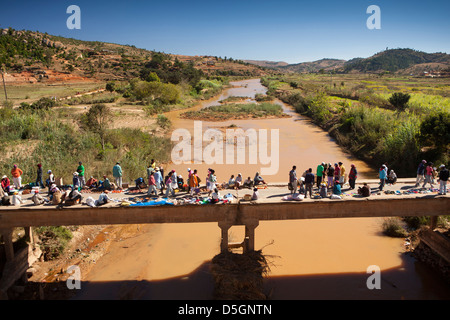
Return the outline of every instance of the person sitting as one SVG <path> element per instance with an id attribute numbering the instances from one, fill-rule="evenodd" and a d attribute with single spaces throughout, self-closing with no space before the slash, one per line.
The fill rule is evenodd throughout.
<path id="1" fill-rule="evenodd" d="M 74 172 L 73 175 L 73 188 L 77 188 L 77 190 L 80 186 L 80 183 L 79 176 L 78 172 Z"/>
<path id="2" fill-rule="evenodd" d="M 143 178 L 141 177 L 135 180 L 136 185 L 136 189 L 137 187 L 141 192 L 141 189 L 146 187 L 146 185 Z"/>
<path id="3" fill-rule="evenodd" d="M 55 184 L 52 184 L 50 192 L 51 192 L 50 197 L 51 202 L 55 205 L 59 205 L 61 202 L 63 195 L 59 188 L 57 188 Z"/>
<path id="4" fill-rule="evenodd" d="M 109 190 L 103 190 L 105 191 L 101 193 L 98 200 L 95 201 L 95 205 L 98 206 L 100 206 L 105 204 L 113 200 L 108 196 L 109 192 Z"/>
<path id="5" fill-rule="evenodd" d="M 5 175 L 4 175 L 1 180 L 1 188 L 2 188 L 4 192 L 9 193 L 10 191 L 10 187 L 11 187 L 9 178 Z"/>
<path id="6" fill-rule="evenodd" d="M 98 189 L 101 190 L 111 190 L 111 185 L 110 181 L 107 177 L 106 175 L 102 177 L 104 178 L 104 180 L 99 182 L 99 184 Z"/>
<path id="7" fill-rule="evenodd" d="M 259 193 L 258 188 L 254 188 L 253 190 L 253 194 L 251 199 L 254 200 L 258 200 L 259 198 Z"/>
<path id="8" fill-rule="evenodd" d="M 263 178 L 259 175 L 259 172 L 256 172 L 254 179 L 254 181 L 253 181 L 255 186 L 261 184 L 266 184 L 266 183 Z"/>
<path id="9" fill-rule="evenodd" d="M 235 186 L 235 180 L 234 175 L 231 175 L 231 176 L 228 182 L 228 188 L 234 188 Z"/>
<path id="10" fill-rule="evenodd" d="M 11 205 L 15 206 L 19 206 L 25 202 L 26 201 L 22 200 L 21 196 L 19 195 L 18 191 L 15 191 L 11 199 Z"/>
<path id="11" fill-rule="evenodd" d="M 243 174 L 239 173 L 235 180 L 235 189 L 239 189 L 242 185 L 243 184 L 242 175 Z"/>
<path id="12" fill-rule="evenodd" d="M 341 191 L 341 186 L 338 180 L 335 180 L 335 182 L 332 193 L 336 195 L 339 195 L 340 196 L 342 192 Z"/>
<path id="13" fill-rule="evenodd" d="M 215 188 L 213 193 L 212 194 L 211 199 L 211 203 L 218 203 L 220 199 L 220 194 L 217 188 Z"/>
<path id="14" fill-rule="evenodd" d="M 65 197 L 65 204 L 68 205 L 73 205 L 79 203 L 81 203 L 82 197 L 77 188 L 72 188 L 72 189 L 68 195 L 68 196 Z"/>
<path id="15" fill-rule="evenodd" d="M 186 189 L 184 185 L 184 180 L 182 176 L 183 175 L 178 175 L 177 179 L 178 189 L 181 191 L 186 191 Z"/>
<path id="16" fill-rule="evenodd" d="M 87 180 L 86 185 L 89 188 L 97 188 L 98 186 L 98 180 L 96 179 L 92 176 L 91 175 L 90 179 Z"/>
<path id="17" fill-rule="evenodd" d="M 243 185 L 243 187 L 248 188 L 252 188 L 253 186 L 253 182 L 249 176 L 244 182 Z"/>
<path id="18" fill-rule="evenodd" d="M 371 192 L 370 188 L 367 183 L 364 183 L 363 186 L 358 188 L 358 194 L 362 196 L 363 197 L 369 197 L 371 193 Z"/>
<path id="19" fill-rule="evenodd" d="M 397 180 L 397 176 L 395 172 L 391 169 L 389 174 L 387 178 L 387 183 L 390 184 L 395 184 Z"/>
<path id="20" fill-rule="evenodd" d="M 37 205 L 43 204 L 45 203 L 45 199 L 38 193 L 40 192 L 35 192 L 35 194 L 33 195 L 31 199 L 34 204 Z"/>
<path id="21" fill-rule="evenodd" d="M 326 198 L 328 194 L 327 193 L 327 184 L 326 182 L 322 182 L 320 185 L 320 189 L 319 193 L 322 198 Z"/>

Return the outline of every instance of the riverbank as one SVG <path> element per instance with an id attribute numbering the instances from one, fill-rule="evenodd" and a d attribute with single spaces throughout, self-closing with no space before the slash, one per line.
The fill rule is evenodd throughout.
<path id="1" fill-rule="evenodd" d="M 437 84 L 428 79 L 422 93 L 416 88 L 411 88 L 409 84 L 410 79 L 366 79 L 359 75 L 336 76 L 334 86 L 330 86 L 329 77 L 320 75 L 281 75 L 263 78 L 262 83 L 268 88 L 268 92 L 291 106 L 300 114 L 307 116 L 318 126 L 329 133 L 341 147 L 349 151 L 356 157 L 376 168 L 387 162 L 399 176 L 406 176 L 417 169 L 418 163 L 423 159 L 435 163 L 437 168 L 441 163 L 448 164 L 448 137 L 433 128 L 438 127 L 449 127 L 450 99 L 432 91 Z M 401 88 L 402 92 L 410 94 L 410 102 L 401 109 L 396 109 L 389 100 L 393 92 L 387 84 L 391 82 Z M 376 87 L 377 83 L 384 84 L 380 88 Z M 430 91 L 434 94 L 423 95 Z M 435 123 L 430 126 L 428 122 Z M 339 80 L 341 85 L 337 86 Z"/>

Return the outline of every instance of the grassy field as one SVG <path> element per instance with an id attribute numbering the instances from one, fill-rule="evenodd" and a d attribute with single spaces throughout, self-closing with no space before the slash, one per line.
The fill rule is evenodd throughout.
<path id="1" fill-rule="evenodd" d="M 294 107 L 296 111 L 311 118 L 315 123 L 327 131 L 347 150 L 359 158 L 366 161 L 376 167 L 386 162 L 401 175 L 410 176 L 414 175 L 417 164 L 422 158 L 434 162 L 437 167 L 442 163 L 448 165 L 450 140 L 448 136 L 450 130 L 448 121 L 450 114 L 450 78 L 419 78 L 394 76 L 334 74 L 323 75 L 317 74 L 288 74 L 263 78 L 263 84 L 268 87 L 268 94 L 275 96 Z M 410 94 L 410 98 L 404 110 L 398 110 L 389 100 L 394 93 Z M 437 136 L 425 137 L 423 124 L 431 117 L 441 117 L 442 122 L 433 124 Z"/>
<path id="2" fill-rule="evenodd" d="M 13 85 L 6 85 L 8 100 L 12 101 L 14 105 L 18 105 L 22 102 L 31 102 L 44 97 L 54 97 L 61 98 L 75 95 L 79 93 L 91 92 L 105 87 L 105 83 L 93 82 L 78 82 L 80 83 L 62 84 L 56 84 L 52 85 L 40 83 L 35 84 Z M 0 87 L 0 101 L 5 101 L 5 96 L 3 86 Z"/>

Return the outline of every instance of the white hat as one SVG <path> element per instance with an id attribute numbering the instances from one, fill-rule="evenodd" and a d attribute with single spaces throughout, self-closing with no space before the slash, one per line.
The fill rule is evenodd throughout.
<path id="1" fill-rule="evenodd" d="M 4 179 L 8 177 L 5 175 L 1 178 Z"/>
<path id="2" fill-rule="evenodd" d="M 78 175 L 78 173 L 76 172 L 74 172 L 73 175 Z"/>
<path id="3" fill-rule="evenodd" d="M 443 164 L 441 164 L 439 168 L 444 168 L 446 166 Z"/>

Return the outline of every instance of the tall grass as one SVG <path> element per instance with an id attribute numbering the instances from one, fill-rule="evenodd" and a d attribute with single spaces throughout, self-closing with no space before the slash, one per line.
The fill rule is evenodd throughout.
<path id="1" fill-rule="evenodd" d="M 45 172 L 51 169 L 57 178 L 62 177 L 65 184 L 72 184 L 72 173 L 76 170 L 79 161 L 82 161 L 86 169 L 86 175 L 99 177 L 112 174 L 112 167 L 118 161 L 122 161 L 122 167 L 124 171 L 124 182 L 130 182 L 141 176 L 152 158 L 160 163 L 168 160 L 171 148 L 170 139 L 155 136 L 137 129 L 111 129 L 106 132 L 105 138 L 106 150 L 103 150 L 99 137 L 93 133 L 82 131 L 72 124 L 64 123 L 54 117 L 50 111 L 35 113 L 26 112 L 19 110 L 15 110 L 6 117 L 0 117 L 0 126 L 5 129 L 0 131 L 0 150 L 5 156 L 0 163 L 0 175 L 10 175 L 13 164 L 17 164 L 23 171 L 23 184 L 35 182 L 37 163 L 41 163 Z M 4 115 L 7 111 L 0 109 L 0 115 Z"/>

